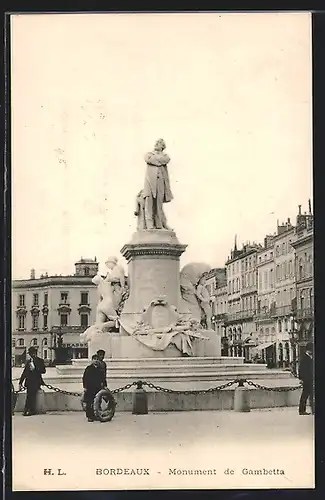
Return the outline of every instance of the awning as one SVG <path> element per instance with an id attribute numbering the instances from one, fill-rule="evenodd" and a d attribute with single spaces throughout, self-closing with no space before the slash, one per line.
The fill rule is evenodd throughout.
<path id="1" fill-rule="evenodd" d="M 257 346 L 257 350 L 262 350 L 267 348 L 270 347 L 270 346 L 275 344 L 275 342 L 270 342 L 262 344 L 261 344 Z"/>
<path id="2" fill-rule="evenodd" d="M 25 353 L 26 351 L 26 347 L 15 347 L 14 354 L 17 355 L 21 355 Z"/>

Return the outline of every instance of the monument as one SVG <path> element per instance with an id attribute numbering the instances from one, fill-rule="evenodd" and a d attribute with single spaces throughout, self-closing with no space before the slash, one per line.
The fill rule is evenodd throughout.
<path id="1" fill-rule="evenodd" d="M 136 202 L 134 214 L 137 218 L 137 229 L 129 242 L 122 247 L 121 253 L 128 263 L 128 286 L 122 269 L 116 257 L 110 257 L 106 263 L 108 270 L 106 277 L 96 276 L 92 281 L 98 286 L 99 298 L 96 322 L 82 334 L 82 341 L 88 341 L 90 355 L 99 348 L 104 349 L 110 358 L 139 358 L 196 356 L 200 355 L 220 356 L 220 340 L 211 327 L 210 297 L 205 282 L 205 274 L 211 268 L 205 264 L 188 264 L 180 273 L 180 257 L 188 245 L 180 244 L 174 231 L 168 226 L 163 204 L 173 201 L 168 171 L 169 157 L 165 152 L 166 145 L 163 139 L 158 139 L 153 150 L 145 155 L 146 169 L 143 188 L 136 196 Z M 118 325 L 118 333 L 111 330 Z"/>
<path id="2" fill-rule="evenodd" d="M 135 196 L 135 207 L 134 214 L 137 218 L 136 231 L 120 251 L 128 262 L 128 278 L 114 255 L 106 260 L 107 276 L 96 275 L 92 281 L 98 288 L 99 297 L 95 324 L 91 326 L 81 335 L 83 342 L 88 341 L 88 358 L 100 348 L 106 352 L 108 388 L 130 387 L 117 395 L 119 408 L 132 409 L 130 394 L 133 390 L 132 384 L 140 380 L 150 382 L 177 391 L 198 391 L 241 378 L 269 384 L 271 380 L 278 380 L 280 384 L 295 383 L 289 372 L 282 370 L 267 370 L 266 365 L 256 364 L 245 364 L 242 357 L 221 357 L 221 338 L 211 327 L 211 314 L 210 299 L 206 284 L 206 276 L 210 269 L 209 265 L 199 262 L 186 264 L 180 271 L 180 258 L 187 246 L 179 242 L 175 231 L 169 227 L 163 205 L 173 200 L 168 171 L 169 157 L 165 152 L 165 142 L 160 138 L 156 143 L 153 150 L 145 155 L 146 168 L 143 187 Z M 150 387 L 150 408 L 158 410 L 174 409 L 214 409 L 223 407 L 225 400 L 231 408 L 232 396 L 229 391 L 217 397 L 210 393 L 201 401 L 186 397 L 179 392 L 171 397 Z M 83 372 L 88 360 L 72 360 L 72 365 L 57 365 L 57 375 L 50 383 L 80 390 Z"/>

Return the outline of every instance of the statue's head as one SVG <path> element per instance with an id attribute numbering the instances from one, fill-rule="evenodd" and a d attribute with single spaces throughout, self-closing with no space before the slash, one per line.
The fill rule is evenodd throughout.
<path id="1" fill-rule="evenodd" d="M 110 256 L 105 263 L 106 267 L 111 270 L 112 269 L 117 265 L 118 259 L 116 257 L 112 256 Z"/>
<path id="2" fill-rule="evenodd" d="M 164 140 L 161 138 L 157 140 L 155 144 L 155 150 L 160 152 L 164 150 L 166 148 L 166 144 Z"/>

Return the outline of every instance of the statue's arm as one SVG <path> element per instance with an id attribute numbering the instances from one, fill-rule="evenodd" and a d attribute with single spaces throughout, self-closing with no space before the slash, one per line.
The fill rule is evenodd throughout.
<path id="1" fill-rule="evenodd" d="M 165 166 L 170 160 L 169 156 L 166 154 L 157 154 L 152 152 L 145 154 L 145 160 L 147 164 L 155 166 Z"/>

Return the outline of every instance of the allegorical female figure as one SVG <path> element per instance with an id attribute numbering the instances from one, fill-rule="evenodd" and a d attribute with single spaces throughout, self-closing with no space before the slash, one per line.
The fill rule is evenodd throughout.
<path id="1" fill-rule="evenodd" d="M 104 280 L 104 285 L 108 284 L 111 286 L 113 295 L 113 306 L 116 312 L 118 309 L 121 301 L 125 286 L 125 275 L 124 270 L 122 266 L 118 265 L 118 259 L 115 257 L 109 257 L 105 263 L 107 268 L 108 268 L 108 272 Z"/>
<path id="2" fill-rule="evenodd" d="M 147 166 L 144 187 L 142 195 L 145 203 L 144 210 L 145 215 L 146 229 L 163 229 L 170 230 L 167 224 L 166 217 L 163 210 L 163 203 L 168 203 L 174 198 L 171 191 L 167 165 L 170 160 L 169 156 L 164 152 L 166 145 L 163 139 L 159 139 L 156 143 L 153 151 L 146 154 L 145 159 Z"/>

